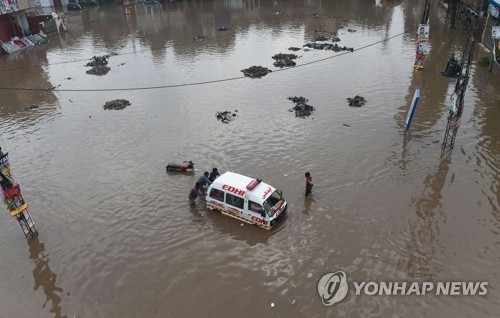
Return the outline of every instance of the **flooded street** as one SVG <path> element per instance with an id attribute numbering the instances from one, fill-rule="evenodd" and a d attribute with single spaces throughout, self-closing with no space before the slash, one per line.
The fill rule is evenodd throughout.
<path id="1" fill-rule="evenodd" d="M 139 2 L 126 10 L 120 5 L 93 7 L 67 15 L 69 33 L 49 37 L 50 43 L 9 56 L 0 54 L 0 87 L 43 89 L 38 91 L 0 90 L 1 146 L 10 153 L 10 163 L 39 230 L 39 237 L 27 243 L 15 219 L 3 208 L 0 220 L 0 317 L 462 317 L 498 317 L 500 309 L 500 73 L 474 64 L 466 94 L 463 118 L 451 156 L 442 156 L 441 149 L 449 109 L 445 104 L 449 84 L 456 82 L 440 75 L 451 53 L 461 51 L 465 37 L 445 23 L 446 10 L 436 0 L 430 11 L 430 52 L 422 72 L 414 74 L 415 42 L 423 1 L 372 1 L 278 0 L 198 0 L 146 5 Z M 286 219 L 270 232 L 209 210 L 202 199 L 191 207 L 186 197 L 200 174 L 215 167 L 261 179 L 281 190 L 289 205 Z M 350 281 L 489 282 L 486 296 L 356 296 L 353 289 L 339 305 L 324 306 L 318 293 L 318 282 L 325 273 L 345 270 Z M 287 51 L 338 30 L 339 46 L 353 47 L 355 52 Z M 112 53 L 107 76 L 86 75 L 90 57 Z M 310 117 L 296 118 L 290 96 L 305 96 L 316 110 Z M 409 134 L 403 135 L 406 114 L 416 86 L 421 88 L 421 98 Z M 197 174 L 165 174 L 166 162 L 194 161 Z M 297 66 L 278 71 L 271 56 L 280 53 L 295 53 Z M 274 71 L 261 79 L 244 78 L 242 70 L 256 64 Z M 123 98 L 132 104 L 122 110 L 103 110 L 104 103 Z M 225 125 L 215 118 L 216 112 L 238 110 L 236 119 Z M 304 197 L 305 172 L 310 170 L 314 183 L 313 196 Z M 349 107 L 346 98 L 362 95 L 367 101 L 363 107 Z M 478 44 L 475 55 L 486 54 Z"/>

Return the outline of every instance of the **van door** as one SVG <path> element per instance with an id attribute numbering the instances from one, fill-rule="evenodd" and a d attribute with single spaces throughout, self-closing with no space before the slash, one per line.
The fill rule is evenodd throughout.
<path id="1" fill-rule="evenodd" d="M 237 218 L 242 218 L 247 219 L 246 215 L 244 213 L 244 199 L 238 196 L 234 195 L 230 193 L 226 193 L 225 209 L 226 213 L 227 213 Z"/>
<path id="2" fill-rule="evenodd" d="M 269 223 L 267 219 L 266 214 L 263 215 L 264 210 L 262 206 L 262 205 L 259 204 L 250 200 L 248 200 L 248 210 L 247 208 L 248 217 L 251 221 L 256 222 L 262 224 L 269 227 Z"/>

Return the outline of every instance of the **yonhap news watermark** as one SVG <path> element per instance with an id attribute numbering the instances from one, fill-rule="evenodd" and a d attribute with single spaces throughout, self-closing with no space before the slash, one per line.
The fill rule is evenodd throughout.
<path id="1" fill-rule="evenodd" d="M 362 295 L 373 296 L 421 296 L 425 295 L 444 296 L 485 296 L 488 292 L 488 282 L 475 282 L 455 281 L 443 282 L 415 281 L 411 282 L 403 281 L 395 281 L 375 282 L 371 281 L 353 282 L 349 283 L 345 272 L 341 271 L 329 273 L 322 276 L 318 283 L 318 292 L 325 306 L 330 306 L 341 301 L 347 296 L 350 289 L 354 295 L 358 296 Z"/>

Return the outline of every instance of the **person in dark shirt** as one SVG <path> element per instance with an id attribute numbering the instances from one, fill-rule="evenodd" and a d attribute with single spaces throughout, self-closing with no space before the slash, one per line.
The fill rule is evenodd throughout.
<path id="1" fill-rule="evenodd" d="M 311 174 L 308 172 L 306 172 L 305 175 L 306 180 L 305 193 L 306 196 L 312 193 L 312 190 L 313 186 Z"/>
<path id="2" fill-rule="evenodd" d="M 195 186 L 192 188 L 190 192 L 188 197 L 191 204 L 195 205 L 195 200 L 198 196 L 202 195 L 201 188 L 201 186 L 199 182 L 196 182 Z"/>
<path id="3" fill-rule="evenodd" d="M 204 192 L 208 189 L 207 188 L 213 183 L 209 180 L 209 172 L 207 171 L 205 171 L 203 175 L 198 179 L 199 184 L 200 182 L 201 188 Z"/>
<path id="4" fill-rule="evenodd" d="M 220 175 L 217 168 L 213 168 L 212 172 L 210 173 L 209 180 L 212 182 L 220 176 Z"/>

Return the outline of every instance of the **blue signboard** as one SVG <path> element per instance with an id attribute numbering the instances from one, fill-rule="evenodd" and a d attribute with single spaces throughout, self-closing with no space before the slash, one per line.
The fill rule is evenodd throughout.
<path id="1" fill-rule="evenodd" d="M 420 98 L 420 90 L 418 87 L 415 91 L 413 99 L 409 109 L 405 123 L 405 131 L 406 133 L 409 129 L 415 113 L 418 102 Z"/>

